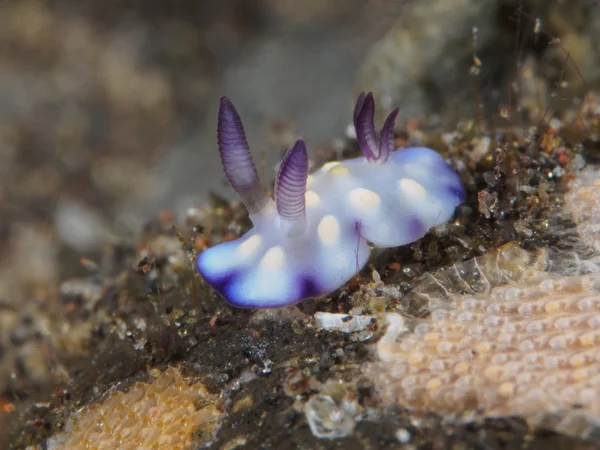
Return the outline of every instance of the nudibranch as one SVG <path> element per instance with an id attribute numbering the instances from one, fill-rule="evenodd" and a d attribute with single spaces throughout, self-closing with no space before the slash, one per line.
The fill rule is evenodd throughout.
<path id="1" fill-rule="evenodd" d="M 197 267 L 203 279 L 233 306 L 248 308 L 273 308 L 292 304 L 307 298 L 323 296 L 339 288 L 360 271 L 369 259 L 372 244 L 384 248 L 404 245 L 423 237 L 431 228 L 449 220 L 466 196 L 458 176 L 438 153 L 430 149 L 419 147 L 394 150 L 393 130 L 398 108 L 387 117 L 378 138 L 374 130 L 374 97 L 370 94 L 359 96 L 354 113 L 354 122 L 358 142 L 364 156 L 355 159 L 328 163 L 309 176 L 308 157 L 304 141 L 299 139 L 283 158 L 276 176 L 273 201 L 265 192 L 252 159 L 241 120 L 233 104 L 225 97 L 221 98 L 217 130 L 219 152 L 226 177 L 247 208 L 253 228 L 240 238 L 217 245 L 202 252 L 197 259 Z"/>

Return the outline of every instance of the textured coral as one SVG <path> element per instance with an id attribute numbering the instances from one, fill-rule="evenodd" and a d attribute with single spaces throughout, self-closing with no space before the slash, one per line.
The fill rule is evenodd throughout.
<path id="1" fill-rule="evenodd" d="M 547 252 L 533 255 L 515 245 L 510 244 L 487 255 L 430 275 L 405 301 L 411 303 L 407 310 L 431 314 L 425 319 L 406 319 L 398 315 L 391 316 L 387 333 L 377 345 L 378 362 L 369 369 L 385 402 L 425 411 L 454 415 L 470 420 L 476 417 L 521 416 L 532 424 L 595 440 L 600 426 L 600 278 L 596 262 L 600 231 L 600 172 L 587 170 L 573 183 L 567 197 L 567 210 L 577 224 L 578 246 L 573 252 L 580 261 L 576 275 L 568 276 L 557 272 L 553 259 L 571 254 Z"/>
<path id="2" fill-rule="evenodd" d="M 169 368 L 150 383 L 139 382 L 132 386 L 128 392 L 113 391 L 104 401 L 82 409 L 69 419 L 63 432 L 48 440 L 48 449 L 142 449 L 185 449 L 207 443 L 219 425 L 221 412 L 215 403 L 218 398 L 209 394 L 202 384 L 188 384 L 177 369 Z"/>

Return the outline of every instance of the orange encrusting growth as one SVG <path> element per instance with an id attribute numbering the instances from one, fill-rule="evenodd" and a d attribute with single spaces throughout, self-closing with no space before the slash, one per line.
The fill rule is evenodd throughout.
<path id="1" fill-rule="evenodd" d="M 169 368 L 150 383 L 139 382 L 132 386 L 128 392 L 114 391 L 104 400 L 81 409 L 68 420 L 63 431 L 48 440 L 48 449 L 92 449 L 96 450 L 118 448 L 123 450 L 144 449 L 165 449 L 181 450 L 194 448 L 202 444 L 206 444 L 219 426 L 222 411 L 217 407 L 218 396 L 211 395 L 202 384 L 188 384 L 177 369 Z"/>

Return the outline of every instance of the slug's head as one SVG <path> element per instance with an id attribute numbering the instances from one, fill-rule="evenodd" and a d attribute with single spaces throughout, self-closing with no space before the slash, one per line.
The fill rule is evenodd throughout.
<path id="1" fill-rule="evenodd" d="M 308 175 L 308 156 L 304 141 L 299 139 L 283 158 L 276 177 L 275 188 L 275 206 L 264 190 L 252 159 L 241 120 L 234 106 L 227 98 L 223 97 L 220 104 L 217 132 L 219 151 L 224 172 L 230 184 L 243 201 L 254 223 L 266 220 L 277 224 L 272 232 L 280 231 L 283 236 L 295 237 L 303 234 L 306 228 L 305 194 Z"/>
<path id="2" fill-rule="evenodd" d="M 197 260 L 197 267 L 204 279 L 230 303 L 240 307 L 263 308 L 284 306 L 307 298 L 326 294 L 340 287 L 366 263 L 371 251 L 353 222 L 342 222 L 327 212 L 326 208 L 311 204 L 310 217 L 307 217 L 306 195 L 308 174 L 308 157 L 304 141 L 299 139 L 283 158 L 276 177 L 273 200 L 268 197 L 261 184 L 251 156 L 240 118 L 231 102 L 222 97 L 218 119 L 218 145 L 224 171 L 229 182 L 247 207 L 254 227 L 241 238 L 215 246 L 201 253 Z"/>

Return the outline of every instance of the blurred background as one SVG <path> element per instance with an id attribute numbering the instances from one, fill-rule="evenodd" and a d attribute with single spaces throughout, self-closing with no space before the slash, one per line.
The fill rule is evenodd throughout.
<path id="1" fill-rule="evenodd" d="M 384 33 L 399 6 L 393 2 L 349 0 L 296 2 L 285 0 L 130 1 L 126 2 L 24 0 L 0 3 L 0 300 L 12 304 L 35 293 L 35 289 L 81 270 L 78 263 L 80 255 L 94 256 L 111 235 L 134 235 L 147 218 L 166 207 L 179 212 L 207 201 L 209 188 L 228 196 L 217 154 L 215 121 L 219 96 L 228 95 L 240 110 L 254 153 L 266 155 L 266 167 L 272 168 L 280 158 L 278 136 L 304 136 L 313 148 L 343 131 L 349 119 L 355 72 L 369 45 Z"/>
<path id="2" fill-rule="evenodd" d="M 0 2 L 0 308 L 12 308 L 65 278 L 86 272 L 79 262 L 82 255 L 93 259 L 111 237 L 133 237 L 148 218 L 167 208 L 178 214 L 208 202 L 210 190 L 226 197 L 232 197 L 221 172 L 216 145 L 215 120 L 219 96 L 228 95 L 240 111 L 255 156 L 264 158 L 267 183 L 283 151 L 300 135 L 307 139 L 311 155 L 345 135 L 357 92 L 373 89 L 381 115 L 400 104 L 399 128 L 413 119 L 428 127 L 452 130 L 461 119 L 474 117 L 475 105 L 490 126 L 539 124 L 548 104 L 557 112 L 556 102 L 573 103 L 577 93 L 597 85 L 600 74 L 600 20 L 595 2 L 549 0 L 260 0 L 94 1 L 24 0 Z M 562 94 L 549 103 L 556 86 Z"/>

